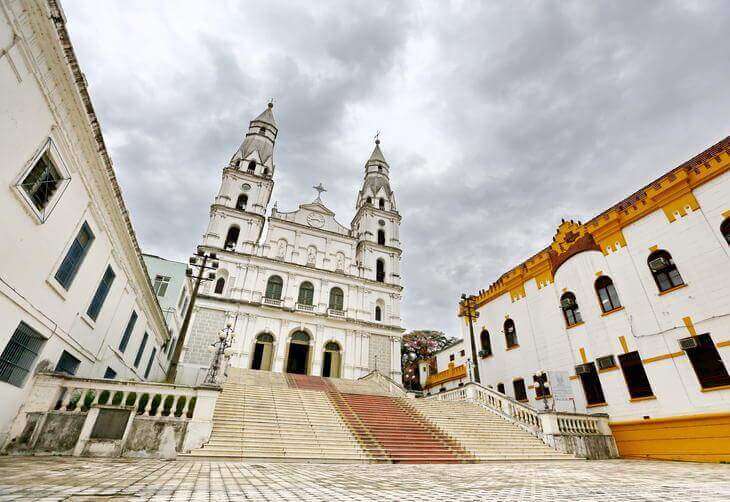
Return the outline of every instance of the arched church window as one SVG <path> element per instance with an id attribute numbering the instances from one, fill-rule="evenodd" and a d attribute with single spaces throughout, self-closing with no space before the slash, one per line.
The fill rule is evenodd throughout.
<path id="1" fill-rule="evenodd" d="M 380 258 L 376 260 L 376 281 L 379 282 L 385 282 L 385 264 L 384 260 Z"/>
<path id="2" fill-rule="evenodd" d="M 248 163 L 248 172 L 252 173 L 255 172 L 256 164 L 256 162 L 252 160 Z"/>
<path id="3" fill-rule="evenodd" d="M 582 319 L 576 299 L 575 295 L 569 291 L 561 295 L 560 304 L 567 326 L 570 327 L 582 323 Z"/>
<path id="4" fill-rule="evenodd" d="M 730 244 L 730 218 L 726 218 L 721 225 L 720 229 L 722 234 L 726 241 L 729 246 Z"/>
<path id="5" fill-rule="evenodd" d="M 222 276 L 216 280 L 214 291 L 215 294 L 223 294 L 224 289 L 225 285 L 225 280 Z"/>
<path id="6" fill-rule="evenodd" d="M 386 245 L 385 232 L 383 229 L 379 229 L 377 232 L 377 243 L 380 245 Z"/>
<path id="7" fill-rule="evenodd" d="M 304 305 L 313 305 L 314 287 L 311 282 L 305 281 L 300 285 L 298 299 L 298 303 Z"/>
<path id="8" fill-rule="evenodd" d="M 329 303 L 329 307 L 330 309 L 342 311 L 344 304 L 344 294 L 342 289 L 338 287 L 334 287 L 330 290 Z"/>
<path id="9" fill-rule="evenodd" d="M 240 228 L 234 225 L 229 228 L 226 238 L 224 246 L 225 250 L 231 250 L 235 249 L 240 233 Z"/>
<path id="10" fill-rule="evenodd" d="M 270 172 L 268 168 L 265 168 L 263 171 L 263 175 L 266 177 L 268 177 L 270 174 Z"/>
<path id="11" fill-rule="evenodd" d="M 246 194 L 240 194 L 238 197 L 236 204 L 236 209 L 243 210 L 246 208 L 247 204 L 248 198 Z"/>
<path id="12" fill-rule="evenodd" d="M 480 341 L 481 349 L 479 355 L 482 357 L 486 357 L 492 355 L 491 343 L 488 331 L 485 329 L 483 329 L 480 334 Z"/>
<path id="13" fill-rule="evenodd" d="M 603 313 L 606 313 L 621 307 L 621 305 L 613 282 L 608 276 L 600 276 L 595 283 L 595 287 Z"/>
<path id="14" fill-rule="evenodd" d="M 382 321 L 382 309 L 381 307 L 376 305 L 375 310 L 375 321 Z"/>
<path id="15" fill-rule="evenodd" d="M 652 253 L 648 258 L 647 263 L 660 292 L 663 292 L 673 288 L 685 284 L 671 255 L 666 250 L 659 250 Z"/>
<path id="16" fill-rule="evenodd" d="M 385 209 L 385 200 L 384 198 L 380 198 L 379 201 L 379 208 L 383 210 Z"/>
<path id="17" fill-rule="evenodd" d="M 294 341 L 300 342 L 309 343 L 310 339 L 310 337 L 306 332 L 302 331 L 296 331 L 292 336 L 291 340 Z"/>
<path id="18" fill-rule="evenodd" d="M 269 278 L 267 284 L 266 290 L 265 297 L 270 299 L 281 300 L 282 291 L 283 287 L 283 281 L 281 277 L 275 275 Z"/>
<path id="19" fill-rule="evenodd" d="M 268 333 L 262 333 L 257 336 L 256 340 L 261 343 L 273 343 L 274 341 L 274 336 Z"/>
<path id="20" fill-rule="evenodd" d="M 504 323 L 504 331 L 506 344 L 507 348 L 517 347 L 519 345 L 517 336 L 515 322 L 511 319 L 507 319 Z"/>

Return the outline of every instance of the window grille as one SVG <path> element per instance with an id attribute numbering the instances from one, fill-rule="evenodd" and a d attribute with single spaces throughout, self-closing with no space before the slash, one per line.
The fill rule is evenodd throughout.
<path id="1" fill-rule="evenodd" d="M 22 387 L 24 382 L 46 340 L 40 334 L 24 322 L 20 322 L 8 343 L 0 356 L 0 380 L 11 384 L 17 387 Z"/>

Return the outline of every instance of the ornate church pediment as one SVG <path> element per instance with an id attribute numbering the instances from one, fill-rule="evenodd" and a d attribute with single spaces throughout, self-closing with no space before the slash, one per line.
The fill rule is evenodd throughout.
<path id="1" fill-rule="evenodd" d="M 571 257 L 581 252 L 591 250 L 600 251 L 600 248 L 584 225 L 578 222 L 572 220 L 564 221 L 559 226 L 548 251 L 550 259 L 553 277 L 558 268 Z"/>

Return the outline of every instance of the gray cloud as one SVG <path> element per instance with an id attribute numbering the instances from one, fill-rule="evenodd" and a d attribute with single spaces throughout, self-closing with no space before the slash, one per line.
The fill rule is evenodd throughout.
<path id="1" fill-rule="evenodd" d="M 287 210 L 314 197 L 310 187 L 321 180 L 329 187 L 325 202 L 348 224 L 375 131 L 382 128 L 383 150 L 392 167 L 392 181 L 404 219 L 405 327 L 456 331 L 455 307 L 459 294 L 485 287 L 507 269 L 547 245 L 561 217 L 587 219 L 728 134 L 730 59 L 727 54 L 726 27 L 730 18 L 728 2 L 446 2 L 340 2 L 152 3 L 146 2 L 98 3 L 64 1 L 70 29 L 143 249 L 180 260 L 193 250 L 207 224 L 209 204 L 218 187 L 221 169 L 239 145 L 249 120 L 262 110 L 269 96 L 277 97 L 275 112 L 280 125 L 274 198 Z"/>

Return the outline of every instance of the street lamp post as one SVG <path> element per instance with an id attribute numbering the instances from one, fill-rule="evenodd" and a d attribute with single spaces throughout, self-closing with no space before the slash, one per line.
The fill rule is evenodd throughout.
<path id="1" fill-rule="evenodd" d="M 201 282 L 215 279 L 215 274 L 214 270 L 218 269 L 217 253 L 204 253 L 200 247 L 193 256 L 189 260 L 190 267 L 186 268 L 186 275 L 194 278 L 193 288 L 180 332 L 166 376 L 165 382 L 174 384 L 176 379 L 178 366 L 195 303 Z M 194 276 L 194 268 L 197 268 L 197 275 Z"/>
<path id="2" fill-rule="evenodd" d="M 233 343 L 233 336 L 231 336 L 233 329 L 229 323 L 225 328 L 220 331 L 218 340 L 210 346 L 211 351 L 215 353 L 214 357 L 208 370 L 204 383 L 210 385 L 216 385 L 218 374 L 223 364 L 224 359 L 231 355 L 231 351 L 230 349 Z"/>
<path id="3" fill-rule="evenodd" d="M 474 337 L 473 320 L 478 317 L 478 313 L 476 310 L 476 306 L 473 302 L 475 297 L 462 294 L 461 298 L 464 305 L 465 303 L 465 308 L 466 316 L 468 320 L 470 339 L 472 357 L 472 361 L 474 361 L 473 370 L 474 381 L 481 384 L 477 355 L 475 339 Z"/>

